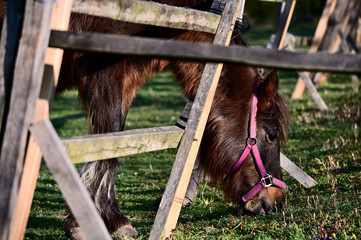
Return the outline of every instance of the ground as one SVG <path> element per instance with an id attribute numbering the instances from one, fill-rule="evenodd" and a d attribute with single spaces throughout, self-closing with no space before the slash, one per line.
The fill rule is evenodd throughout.
<path id="1" fill-rule="evenodd" d="M 319 111 L 307 92 L 300 101 L 289 99 L 298 76 L 295 72 L 280 71 L 280 91 L 286 102 L 291 114 L 288 143 L 282 146 L 282 152 L 316 180 L 320 184 L 310 189 L 306 189 L 290 176 L 284 172 L 285 181 L 288 187 L 286 206 L 282 211 L 264 216 L 248 216 L 238 215 L 236 206 L 225 202 L 222 191 L 205 182 L 200 185 L 197 199 L 189 208 L 182 210 L 173 238 L 178 239 L 361 239 L 361 231 L 360 205 L 361 199 L 361 148 L 360 144 L 361 94 L 353 90 L 349 76 L 331 74 L 327 82 L 318 84 L 317 88 L 329 109 L 323 113 Z M 117 197 L 125 214 L 129 217 L 140 234 L 138 239 L 147 239 L 156 213 L 156 201 L 162 196 L 176 152 L 177 151 L 173 149 L 120 158 L 120 169 L 117 174 Z M 129 114 L 125 129 L 173 125 L 180 114 L 186 101 L 170 73 L 166 72 L 158 75 L 140 91 Z M 67 209 L 58 187 L 48 169 L 43 164 L 39 177 L 26 233 L 25 239 L 66 239 L 61 226 Z M 87 134 L 86 121 L 76 97 L 76 91 L 70 91 L 56 97 L 52 110 L 51 119 L 61 137 Z M 271 28 L 251 30 L 249 37 L 253 45 L 264 45 L 268 40 L 268 35 L 275 31 Z M 289 30 L 297 35 L 304 31 L 313 32 L 306 26 Z M 79 170 L 82 165 L 76 165 Z"/>

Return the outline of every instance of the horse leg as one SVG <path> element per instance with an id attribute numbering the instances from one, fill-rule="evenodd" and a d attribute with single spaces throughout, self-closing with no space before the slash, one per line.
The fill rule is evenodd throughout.
<path id="1" fill-rule="evenodd" d="M 79 94 L 85 103 L 88 117 L 91 121 L 90 133 L 103 133 L 119 131 L 123 130 L 127 113 L 136 92 L 152 74 L 166 67 L 167 62 L 163 60 L 163 64 L 156 60 L 127 59 L 119 62 L 106 68 L 87 76 L 86 81 L 79 83 Z M 115 180 L 118 163 L 117 159 L 109 159 L 109 160 L 90 162 L 85 164 L 81 172 L 81 178 L 105 223 L 110 233 L 121 235 L 137 236 L 138 232 L 132 226 L 130 221 L 121 213 L 120 208 L 115 199 Z M 77 226 L 75 220 L 70 215 L 65 227 L 73 238 L 83 239 L 81 230 Z M 96 60 L 102 62 L 106 61 L 99 56 Z"/>
<path id="2" fill-rule="evenodd" d="M 117 235 L 124 235 L 135 236 L 139 234 L 132 226 L 130 221 L 121 213 L 120 208 L 115 198 L 115 183 L 116 171 L 119 165 L 117 159 L 107 159 L 109 160 L 89 162 L 85 164 L 80 174 L 81 179 L 92 199 L 110 233 L 114 233 Z M 85 239 L 84 233 L 81 230 L 77 225 L 72 215 L 69 215 L 65 228 L 72 239 Z M 123 130 L 125 117 L 121 118 L 119 110 L 117 121 L 113 122 L 114 129 Z M 96 126 L 91 126 L 95 131 Z"/>
<path id="3" fill-rule="evenodd" d="M 115 183 L 116 171 L 118 167 L 118 159 L 108 159 L 108 160 L 89 162 L 85 164 L 80 174 L 82 181 L 89 193 L 94 203 L 110 233 L 122 235 L 136 236 L 138 233 L 132 226 L 130 221 L 121 213 L 120 208 L 115 199 Z M 102 79 L 103 75 L 99 73 L 94 78 L 88 77 L 83 91 L 80 95 L 85 101 L 87 106 L 88 116 L 91 120 L 91 124 L 90 133 L 104 133 L 108 132 L 123 131 L 127 110 L 122 111 L 122 102 L 121 83 L 109 79 L 115 79 L 107 75 L 106 79 Z M 84 234 L 78 226 L 72 214 L 69 214 L 65 227 L 67 235 L 74 239 L 85 239 Z"/>

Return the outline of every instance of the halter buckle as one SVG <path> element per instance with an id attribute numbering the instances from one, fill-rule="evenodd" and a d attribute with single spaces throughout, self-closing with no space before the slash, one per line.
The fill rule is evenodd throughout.
<path id="1" fill-rule="evenodd" d="M 261 179 L 262 185 L 263 183 L 264 187 L 268 187 L 272 186 L 273 182 L 272 180 L 272 176 L 268 174 L 266 174 L 268 175 L 264 177 Z"/>
<path id="2" fill-rule="evenodd" d="M 246 141 L 247 145 L 251 145 L 252 146 L 256 145 L 257 141 L 257 140 L 258 139 L 254 138 L 249 137 L 249 139 L 248 137 Z"/>

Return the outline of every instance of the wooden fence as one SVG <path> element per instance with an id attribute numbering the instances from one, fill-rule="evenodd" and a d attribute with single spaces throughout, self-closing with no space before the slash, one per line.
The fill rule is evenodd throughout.
<path id="1" fill-rule="evenodd" d="M 70 163 L 69 154 L 73 157 L 73 162 L 80 162 L 173 147 L 180 146 L 150 238 L 158 239 L 162 236 L 168 236 L 175 225 L 179 214 L 181 204 L 199 147 L 200 141 L 193 141 L 201 138 L 223 63 L 245 64 L 270 68 L 311 71 L 361 73 L 361 56 L 356 54 L 304 53 L 248 48 L 237 46 L 228 46 L 235 20 L 246 0 L 228 0 L 222 16 L 189 9 L 179 8 L 155 3 L 126 0 L 87 1 L 75 0 L 77 12 L 113 18 L 119 20 L 169 27 L 215 33 L 214 44 L 181 42 L 103 34 L 91 34 L 68 32 L 66 28 L 70 13 L 71 0 L 62 1 L 57 4 L 26 0 L 24 23 L 19 43 L 17 59 L 13 68 L 14 76 L 9 78 L 12 84 L 5 83 L 3 89 L 6 93 L 12 91 L 11 98 L 6 99 L 5 115 L 6 128 L 2 128 L 2 137 L 0 168 L 3 173 L 0 178 L 0 188 L 5 189 L 0 196 L 0 239 L 7 239 L 12 235 L 21 238 L 24 230 L 15 230 L 17 225 L 24 227 L 26 215 L 18 218 L 14 217 L 21 201 L 20 197 L 22 189 L 29 188 L 33 190 L 34 186 L 22 186 L 26 180 L 22 180 L 19 188 L 20 177 L 26 174 L 28 170 L 22 167 L 27 145 L 29 154 L 26 158 L 25 165 L 30 162 L 39 165 L 41 157 L 40 152 L 32 155 L 30 149 L 36 140 L 64 196 L 82 228 L 89 239 L 110 238 L 89 197 L 81 183 L 74 168 Z M 59 72 L 62 54 L 61 50 L 48 50 L 46 60 L 52 66 L 47 66 L 43 75 L 45 53 L 48 46 L 56 48 L 130 55 L 202 61 L 208 62 L 194 104 L 188 109 L 189 119 L 184 130 L 176 127 L 168 127 L 92 136 L 86 136 L 60 140 L 48 120 L 38 121 L 48 116 L 48 102 L 51 102 L 53 89 L 56 84 Z M 281 165 L 306 186 L 312 186 L 316 183 L 306 175 L 282 154 Z M 120 146 L 121 141 L 134 142 L 149 136 L 155 140 L 153 146 L 131 152 Z M 86 153 L 79 154 L 82 147 L 85 151 L 102 145 L 110 144 L 123 150 L 108 154 L 100 153 L 96 157 Z M 22 7 L 22 1 L 12 0 L 8 7 L 8 18 L 19 17 L 10 13 L 14 10 Z M 45 106 L 38 100 L 42 77 L 47 94 Z M 289 12 L 285 12 L 286 25 L 277 35 L 280 46 L 289 22 Z M 140 9 L 149 15 L 154 14 L 153 18 L 139 18 Z M 294 7 L 296 0 L 286 0 L 290 10 Z M 171 133 L 166 140 L 167 144 L 155 144 L 164 141 L 165 133 Z M 36 179 L 37 168 L 28 171 L 33 173 L 31 178 Z M 26 139 L 30 128 L 32 134 L 28 145 Z M 4 48 L 6 41 L 2 41 L 0 50 Z M 86 212 L 82 211 L 85 205 L 90 209 Z M 44 109 L 42 116 L 34 119 Z M 12 34 L 8 27 L 5 33 Z M 6 61 L 1 53 L 2 63 Z M 85 155 L 81 160 L 79 155 Z M 50 151 L 50 147 L 57 150 Z M 32 193 L 23 193 L 27 196 Z"/>

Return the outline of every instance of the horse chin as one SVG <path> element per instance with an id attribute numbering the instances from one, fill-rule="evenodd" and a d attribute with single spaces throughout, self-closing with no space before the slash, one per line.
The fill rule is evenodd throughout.
<path id="1" fill-rule="evenodd" d="M 265 199 L 251 199 L 245 203 L 241 201 L 239 205 L 239 210 L 240 214 L 244 214 L 257 215 L 263 216 L 270 212 L 277 212 L 284 207 L 284 197 L 282 197 L 275 202 L 271 204 L 270 202 Z"/>
<path id="2" fill-rule="evenodd" d="M 267 214 L 269 210 L 268 208 L 264 206 L 263 202 L 258 200 L 252 200 L 252 199 L 244 203 L 240 203 L 240 209 L 239 209 L 241 214 L 252 215 L 260 215 L 262 216 Z"/>

